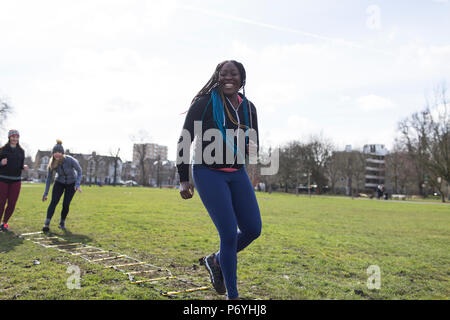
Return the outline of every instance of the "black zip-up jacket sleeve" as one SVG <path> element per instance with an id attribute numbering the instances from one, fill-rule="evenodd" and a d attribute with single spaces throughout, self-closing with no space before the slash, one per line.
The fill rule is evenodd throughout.
<path id="1" fill-rule="evenodd" d="M 202 130 L 201 134 L 203 135 L 207 129 L 215 128 L 215 124 L 212 111 L 212 101 L 208 106 L 211 95 L 205 95 L 196 100 L 189 109 L 184 122 L 183 129 L 178 141 L 177 154 L 177 168 L 180 178 L 180 182 L 189 181 L 190 153 L 190 148 L 186 148 L 191 145 L 195 137 L 194 126 L 194 121 L 201 121 L 203 115 Z M 256 109 L 252 102 L 248 101 L 248 110 L 250 118 L 249 116 L 249 124 L 256 132 L 256 139 L 257 151 L 259 154 L 259 136 L 257 114 Z M 225 158 L 222 164 L 203 164 L 212 168 L 240 168 L 243 166 L 237 163 L 231 164 L 225 164 Z M 245 117 L 243 109 L 241 105 L 237 111 L 239 115 L 240 123 L 243 124 Z M 236 129 L 237 127 L 226 117 L 226 127 L 229 129 Z M 235 114 L 233 107 L 227 104 L 227 108 L 229 109 L 231 114 Z M 202 152 L 209 142 L 202 141 Z M 245 152 L 248 157 L 248 145 L 246 145 Z M 208 105 L 207 110 L 204 108 Z M 184 150 L 181 146 L 185 146 Z M 183 153 L 187 151 L 187 155 Z"/>
<path id="2" fill-rule="evenodd" d="M 249 101 L 250 109 L 251 107 L 252 123 L 252 127 L 256 132 L 257 137 L 257 141 L 255 142 L 257 146 L 257 157 L 259 157 L 259 151 L 260 143 L 259 138 L 258 121 L 256 108 L 253 104 L 253 103 Z"/>
<path id="3" fill-rule="evenodd" d="M 0 165 L 0 175 L 15 177 L 19 177 L 24 167 L 24 159 L 25 157 L 24 150 L 18 146 L 14 149 L 7 145 L 0 150 L 0 161 L 5 158 L 9 160 L 6 165 Z"/>
<path id="4" fill-rule="evenodd" d="M 182 143 L 191 146 L 192 143 L 195 137 L 194 134 L 194 121 L 200 121 L 205 107 L 208 102 L 209 96 L 202 96 L 193 103 L 189 109 L 184 122 L 183 128 L 178 141 L 177 154 L 177 168 L 180 178 L 180 182 L 189 181 L 189 168 L 190 164 L 181 159 L 189 159 L 190 162 L 190 149 L 188 148 L 182 149 L 180 143 Z M 183 154 L 185 150 L 188 154 Z M 185 142 L 184 139 L 189 139 Z"/>

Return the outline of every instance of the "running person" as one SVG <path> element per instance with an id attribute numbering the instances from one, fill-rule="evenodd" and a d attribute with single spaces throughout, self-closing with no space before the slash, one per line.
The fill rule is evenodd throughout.
<path id="1" fill-rule="evenodd" d="M 51 159 L 48 166 L 48 172 L 45 191 L 41 201 L 46 201 L 50 186 L 53 174 L 56 170 L 56 176 L 52 192 L 52 198 L 47 211 L 47 215 L 42 232 L 48 232 L 51 219 L 52 219 L 55 209 L 63 193 L 64 193 L 64 197 L 59 228 L 66 232 L 65 221 L 69 211 L 70 204 L 76 191 L 82 192 L 80 186 L 82 175 L 82 170 L 77 160 L 69 155 L 65 155 L 61 140 L 57 140 L 57 144 L 53 147 Z"/>
<path id="2" fill-rule="evenodd" d="M 218 231 L 220 239 L 220 247 L 219 251 L 201 259 L 210 275 L 213 286 L 218 293 L 223 294 L 227 292 L 228 299 L 238 299 L 237 280 L 237 253 L 246 247 L 261 234 L 261 220 L 260 213 L 254 190 L 245 169 L 245 163 L 242 158 L 258 152 L 258 130 L 256 108 L 245 96 L 246 71 L 241 63 L 232 60 L 220 63 L 211 78 L 194 98 L 186 116 L 181 137 L 178 142 L 177 167 L 180 178 L 180 194 L 183 199 L 193 198 L 195 185 L 202 201 Z M 223 140 L 223 150 L 219 148 L 218 161 L 203 161 L 209 142 L 202 141 L 202 163 L 195 162 L 192 168 L 192 173 L 194 185 L 189 182 L 189 148 L 195 136 L 194 127 L 194 121 L 201 121 L 202 125 L 201 135 L 211 128 L 220 130 L 219 140 Z M 229 140 L 225 134 L 227 129 L 237 130 L 239 128 L 247 132 L 250 128 L 256 131 L 256 136 L 252 139 L 245 138 L 244 151 L 239 148 L 239 135 Z M 227 161 L 227 147 L 232 153 L 233 157 L 232 161 Z M 243 87 L 243 94 L 238 92 Z"/>
<path id="3" fill-rule="evenodd" d="M 21 176 L 22 170 L 28 170 L 28 166 L 24 164 L 25 153 L 19 143 L 19 132 L 16 130 L 10 130 L 8 133 L 8 142 L 0 150 L 0 221 L 4 219 L 0 227 L 1 231 L 8 231 L 9 227 L 8 222 L 14 212 L 21 188 Z M 6 211 L 5 206 L 7 202 Z"/>

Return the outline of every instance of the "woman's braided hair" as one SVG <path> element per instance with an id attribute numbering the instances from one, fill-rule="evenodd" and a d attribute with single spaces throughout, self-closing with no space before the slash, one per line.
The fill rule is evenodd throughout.
<path id="1" fill-rule="evenodd" d="M 218 64 L 213 74 L 206 84 L 205 85 L 197 94 L 193 99 L 191 104 L 197 100 L 200 96 L 209 94 L 214 88 L 219 86 L 219 73 L 222 68 L 225 64 L 230 62 L 234 64 L 237 68 L 240 74 L 241 78 L 241 84 L 240 88 L 243 88 L 244 97 L 245 95 L 246 72 L 242 63 L 238 62 L 234 60 L 227 60 Z"/>
<path id="2" fill-rule="evenodd" d="M 219 73 L 223 66 L 227 63 L 233 63 L 237 68 L 240 74 L 241 80 L 240 88 L 244 88 L 243 89 L 244 100 L 245 98 L 246 71 L 243 64 L 234 60 L 225 60 L 217 65 L 216 69 L 211 77 L 205 85 L 197 94 L 193 99 L 191 103 L 192 104 L 200 97 L 204 95 L 210 94 L 212 90 L 220 85 L 219 80 Z M 243 125 L 238 123 L 233 117 L 227 108 L 225 108 L 227 115 L 233 123 L 244 129 L 248 129 L 248 126 Z M 221 99 L 224 106 L 226 105 L 225 98 L 222 91 L 219 89 Z"/>

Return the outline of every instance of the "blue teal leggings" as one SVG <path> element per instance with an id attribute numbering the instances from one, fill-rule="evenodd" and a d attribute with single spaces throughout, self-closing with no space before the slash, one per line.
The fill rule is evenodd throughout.
<path id="1" fill-rule="evenodd" d="M 197 164 L 193 166 L 193 175 L 194 183 L 202 201 L 219 233 L 220 241 L 220 250 L 216 256 L 221 267 L 227 290 L 227 294 L 230 299 L 238 297 L 237 282 L 237 253 L 246 247 L 254 240 L 259 237 L 261 230 L 261 220 L 260 213 L 255 194 L 248 176 L 244 168 L 234 172 L 224 172 L 210 169 L 202 165 Z"/>

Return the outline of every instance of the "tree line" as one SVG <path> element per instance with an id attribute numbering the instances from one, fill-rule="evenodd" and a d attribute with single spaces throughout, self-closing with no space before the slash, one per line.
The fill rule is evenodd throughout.
<path id="1" fill-rule="evenodd" d="M 430 98 L 426 99 L 424 108 L 420 111 L 411 114 L 398 122 L 398 135 L 393 144 L 392 150 L 386 155 L 384 172 L 385 183 L 391 193 L 426 196 L 434 192 L 438 193 L 443 201 L 449 197 L 450 171 L 450 139 L 449 135 L 450 123 L 449 102 L 446 85 L 442 84 L 435 88 Z M 308 141 L 294 140 L 278 147 L 279 151 L 279 169 L 277 174 L 269 176 L 262 176 L 258 174 L 260 165 L 248 165 L 248 172 L 253 182 L 263 182 L 266 187 L 266 191 L 299 192 L 306 189 L 318 194 L 328 192 L 336 194 L 344 193 L 350 197 L 365 191 L 366 156 L 361 149 L 342 151 L 338 150 L 332 140 L 321 136 L 311 136 Z M 162 175 L 166 174 L 161 161 L 150 161 L 144 158 L 145 150 L 138 150 L 140 155 L 138 164 L 139 178 L 141 184 L 148 185 L 149 179 L 149 172 L 154 171 L 158 172 L 156 177 L 157 185 L 161 185 Z M 11 105 L 0 97 L 0 127 L 3 127 L 5 120 L 12 109 Z M 272 148 L 265 149 L 261 147 L 260 158 L 270 158 Z M 173 178 L 175 169 L 171 167 L 167 175 Z M 114 155 L 117 159 L 119 151 Z"/>
<path id="2" fill-rule="evenodd" d="M 442 84 L 435 88 L 431 97 L 426 99 L 426 103 L 422 110 L 411 114 L 398 122 L 398 135 L 395 139 L 392 150 L 385 156 L 384 178 L 386 187 L 391 194 L 419 195 L 425 197 L 430 194 L 436 193 L 440 195 L 442 201 L 449 199 L 450 169 L 450 141 L 449 132 L 450 124 L 449 103 L 446 86 Z M 343 193 L 349 196 L 366 192 L 364 185 L 367 165 L 366 160 L 367 155 L 363 153 L 361 149 L 342 151 L 337 149 L 332 141 L 322 136 L 312 136 L 306 141 L 294 140 L 278 147 L 279 151 L 279 169 L 277 174 L 272 176 L 264 176 L 258 175 L 260 165 L 249 165 L 249 174 L 254 182 L 263 182 L 267 191 L 297 192 L 310 189 L 319 194 L 327 192 L 336 194 Z M 274 150 L 270 149 L 260 151 L 260 158 L 270 158 L 270 153 Z"/>

